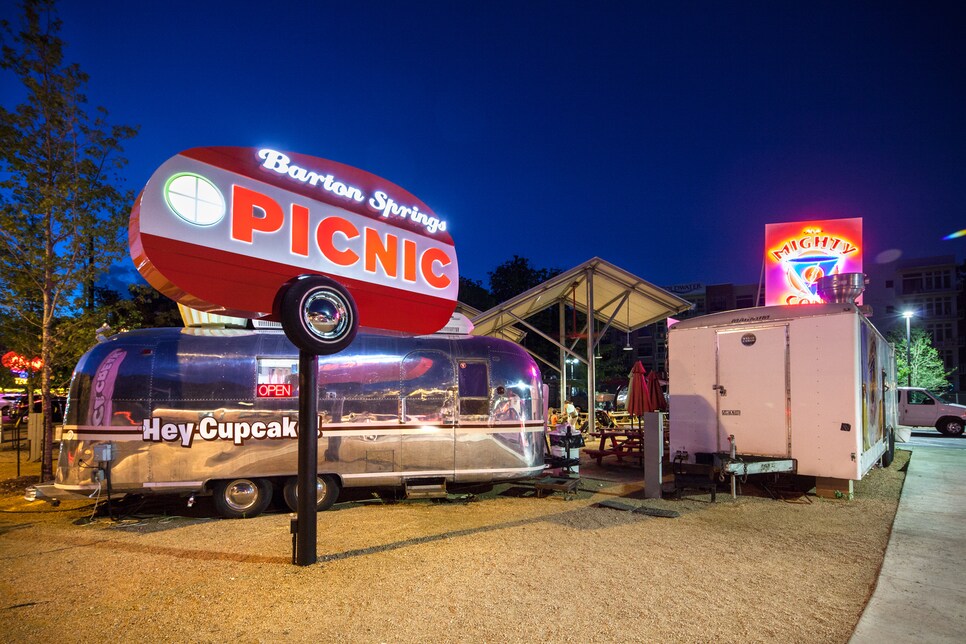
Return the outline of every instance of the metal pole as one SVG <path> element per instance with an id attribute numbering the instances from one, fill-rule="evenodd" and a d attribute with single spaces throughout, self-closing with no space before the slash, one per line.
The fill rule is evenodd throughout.
<path id="1" fill-rule="evenodd" d="M 907 356 L 907 386 L 911 387 L 912 364 L 911 361 L 911 315 L 905 315 L 906 321 Z"/>
<path id="2" fill-rule="evenodd" d="M 293 560 L 298 565 L 305 566 L 317 563 L 317 540 L 318 416 L 317 410 L 318 406 L 318 356 L 300 349 L 299 358 L 299 407 L 297 503 L 297 524 Z"/>
<path id="3" fill-rule="evenodd" d="M 596 421 L 595 417 L 596 401 L 595 397 L 596 381 L 596 365 L 594 357 L 596 351 L 595 322 L 594 281 L 594 268 L 588 268 L 586 272 L 587 306 L 587 314 L 588 318 L 587 325 L 587 353 L 588 375 L 587 389 L 588 411 L 588 432 L 592 433 L 596 432 Z"/>
<path id="4" fill-rule="evenodd" d="M 566 321 L 564 300 L 562 298 L 558 303 L 559 339 L 560 349 L 559 349 L 561 373 L 558 407 L 563 410 L 565 400 L 569 397 L 568 386 L 568 377 L 567 368 L 569 360 L 569 356 L 563 348 L 565 344 L 566 334 Z"/>

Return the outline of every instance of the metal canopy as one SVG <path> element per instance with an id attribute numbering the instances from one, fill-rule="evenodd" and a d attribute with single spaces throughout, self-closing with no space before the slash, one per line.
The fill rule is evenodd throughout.
<path id="1" fill-rule="evenodd" d="M 474 334 L 492 336 L 505 327 L 510 326 L 564 300 L 568 306 L 573 306 L 575 298 L 577 309 L 586 314 L 589 307 L 589 296 L 586 288 L 589 280 L 593 282 L 592 300 L 596 318 L 621 331 L 632 331 L 690 309 L 692 304 L 600 258 L 593 258 L 473 318 Z M 622 307 L 625 294 L 628 294 L 626 307 Z"/>
<path id="2" fill-rule="evenodd" d="M 498 337 L 515 343 L 520 344 L 526 335 L 526 332 L 514 327 L 504 327 L 491 334 L 484 334 L 472 333 L 476 335 L 485 335 L 491 337 Z M 473 319 L 481 314 L 480 310 L 462 302 L 457 302 L 455 311 L 463 315 L 472 322 Z"/>
<path id="3" fill-rule="evenodd" d="M 561 373 L 561 392 L 566 391 L 565 359 L 571 356 L 592 367 L 588 369 L 588 405 L 595 394 L 595 373 L 593 355 L 600 337 L 610 328 L 629 332 L 690 309 L 692 304 L 600 258 L 595 257 L 471 319 L 474 326 L 473 335 L 505 337 L 514 325 L 521 325 L 558 346 L 560 353 L 559 365 L 550 364 L 540 356 L 533 356 Z M 559 306 L 561 337 L 554 339 L 529 324 L 526 319 L 552 306 Z M 576 338 L 565 338 L 565 306 L 574 307 L 591 319 L 603 322 L 603 326 L 585 324 Z M 577 343 L 586 338 L 585 355 L 579 355 L 575 350 Z M 593 411 L 588 409 L 591 432 L 595 425 Z"/>

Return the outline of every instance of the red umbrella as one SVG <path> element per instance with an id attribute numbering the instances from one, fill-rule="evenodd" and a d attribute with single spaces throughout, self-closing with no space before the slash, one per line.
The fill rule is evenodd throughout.
<path id="1" fill-rule="evenodd" d="M 664 396 L 660 381 L 655 371 L 650 371 L 646 377 L 646 382 L 648 389 L 648 393 L 649 403 L 652 407 L 652 411 L 666 411 L 667 407 L 666 400 Z"/>
<path id="2" fill-rule="evenodd" d="M 641 362 L 637 361 L 633 367 L 630 374 L 627 401 L 627 410 L 629 415 L 633 417 L 640 417 L 645 413 L 653 410 L 649 405 L 649 399 L 647 385 L 645 377 L 645 370 Z"/>

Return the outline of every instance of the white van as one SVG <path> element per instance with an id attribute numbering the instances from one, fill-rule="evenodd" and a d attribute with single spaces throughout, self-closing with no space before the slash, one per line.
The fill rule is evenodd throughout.
<path id="1" fill-rule="evenodd" d="M 924 427 L 933 427 L 946 436 L 959 436 L 963 434 L 966 421 L 966 406 L 948 402 L 938 393 L 921 388 L 898 387 L 898 409 L 900 425 Z"/>

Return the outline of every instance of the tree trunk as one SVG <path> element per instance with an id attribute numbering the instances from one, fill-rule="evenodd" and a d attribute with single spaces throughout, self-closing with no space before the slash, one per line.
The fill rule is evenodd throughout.
<path id="1" fill-rule="evenodd" d="M 41 356 L 43 363 L 41 374 L 41 383 L 43 431 L 43 441 L 41 467 L 41 482 L 53 480 L 52 454 L 53 428 L 51 414 L 50 385 L 51 375 L 54 308 L 54 272 L 52 264 L 55 252 L 53 237 L 53 213 L 48 210 L 45 214 L 44 228 L 45 254 L 46 259 L 44 268 L 42 325 L 41 338 Z"/>
<path id="2" fill-rule="evenodd" d="M 43 444 L 41 470 L 41 481 L 49 481 L 53 479 L 52 455 L 53 443 L 53 429 L 50 388 L 50 372 L 48 351 L 42 350 L 44 365 L 42 371 L 41 385 L 43 424 Z"/>

